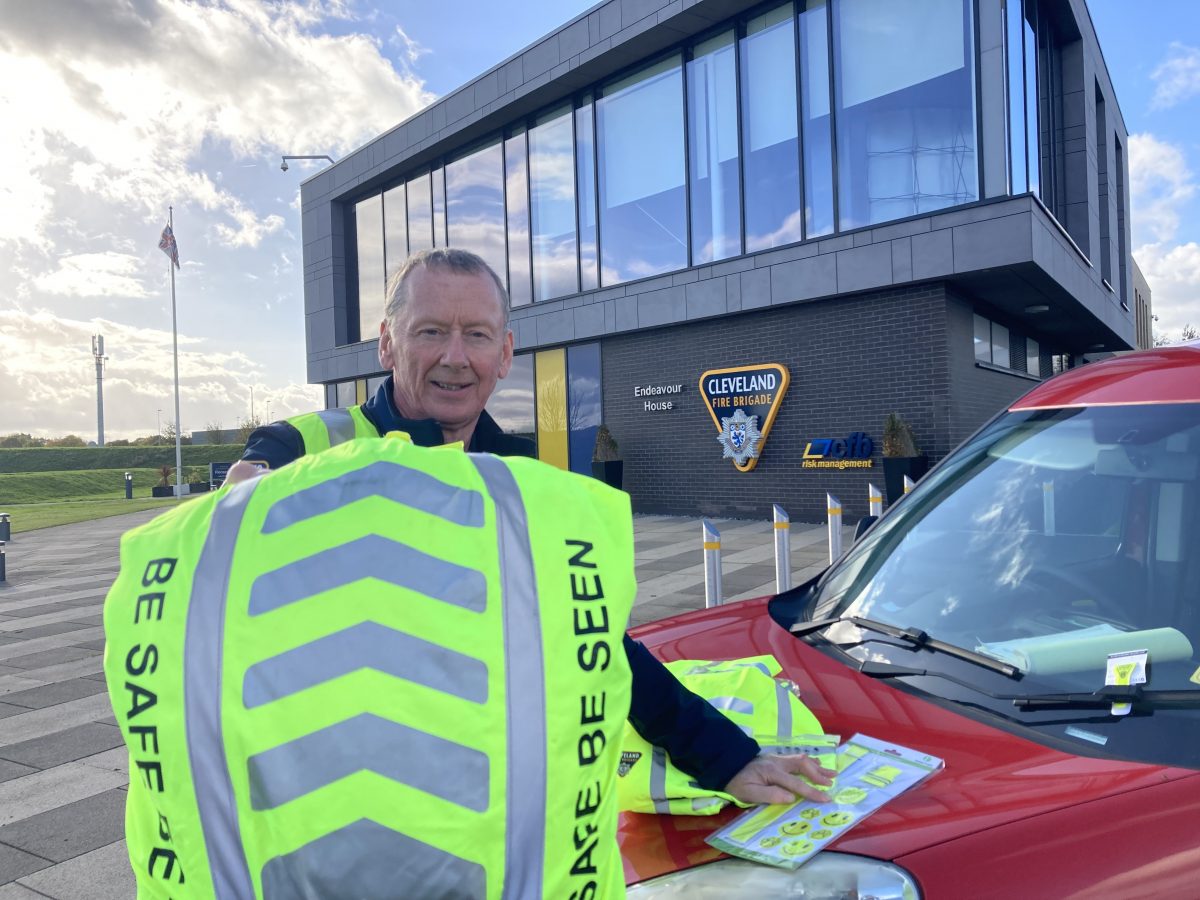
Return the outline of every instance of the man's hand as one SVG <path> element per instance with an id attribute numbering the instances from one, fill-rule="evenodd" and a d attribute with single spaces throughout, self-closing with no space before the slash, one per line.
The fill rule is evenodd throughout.
<path id="1" fill-rule="evenodd" d="M 805 756 L 759 755 L 752 760 L 730 780 L 723 790 L 743 803 L 756 803 L 775 804 L 790 803 L 801 797 L 817 802 L 827 802 L 829 798 L 827 794 L 802 779 L 800 775 L 820 784 L 831 784 L 836 773 L 821 766 L 815 759 Z"/>
<path id="2" fill-rule="evenodd" d="M 265 470 L 245 460 L 239 460 L 232 465 L 228 471 L 226 476 L 225 483 L 230 484 L 235 484 L 262 475 Z"/>

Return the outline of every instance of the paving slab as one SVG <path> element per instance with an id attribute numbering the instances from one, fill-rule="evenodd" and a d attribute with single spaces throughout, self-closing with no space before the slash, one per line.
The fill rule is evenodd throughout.
<path id="1" fill-rule="evenodd" d="M 128 900 L 136 895 L 136 887 L 125 842 L 123 839 L 54 865 L 22 879 L 17 884 L 27 891 L 26 884 L 40 892 L 26 897 L 15 896 L 12 900 L 29 900 L 33 898 L 51 897 L 57 900 Z M 5 899 L 0 892 L 0 900 Z"/>
<path id="2" fill-rule="evenodd" d="M 0 843 L 54 862 L 61 862 L 123 839 L 123 820 L 126 796 L 124 792 L 114 789 L 66 804 L 0 827 Z"/>
<path id="3" fill-rule="evenodd" d="M 0 843 L 0 885 L 4 884 L 53 865 L 52 861 Z"/>
<path id="4" fill-rule="evenodd" d="M 36 768 L 9 761 L 4 759 L 0 759 L 0 783 L 38 771 Z"/>
<path id="5" fill-rule="evenodd" d="M 40 769 L 46 769 L 108 751 L 121 745 L 123 740 L 119 728 L 105 724 L 88 722 L 52 734 L 6 746 L 0 747 L 0 760 Z"/>

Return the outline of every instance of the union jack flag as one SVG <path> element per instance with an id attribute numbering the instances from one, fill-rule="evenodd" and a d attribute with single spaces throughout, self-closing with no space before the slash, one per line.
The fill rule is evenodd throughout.
<path id="1" fill-rule="evenodd" d="M 158 245 L 159 249 L 166 253 L 173 263 L 176 269 L 180 268 L 177 243 L 171 227 L 168 223 L 164 228 Z"/>

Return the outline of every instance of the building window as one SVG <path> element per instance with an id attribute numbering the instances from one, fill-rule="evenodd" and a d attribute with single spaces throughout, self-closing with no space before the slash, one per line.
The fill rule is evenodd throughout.
<path id="1" fill-rule="evenodd" d="M 608 285 L 680 269 L 687 265 L 687 241 L 682 70 L 679 57 L 672 57 L 604 88 L 603 95 L 596 101 L 600 219 L 601 283 Z"/>
<path id="2" fill-rule="evenodd" d="M 976 124 L 972 6 L 971 0 L 912 0 L 902 4 L 889 0 L 842 0 L 834 6 L 835 69 L 839 190 L 839 224 L 846 230 L 978 200 L 978 177 L 975 146 Z M 898 53 L 896 48 L 910 48 L 910 52 Z"/>
<path id="3" fill-rule="evenodd" d="M 382 196 L 377 194 L 355 204 L 355 228 L 357 247 L 359 340 L 371 338 L 377 333 L 383 310 L 385 285 L 385 269 Z"/>
<path id="4" fill-rule="evenodd" d="M 599 286 L 596 189 L 594 110 L 591 97 L 588 95 L 575 113 L 576 182 L 581 290 L 593 290 Z"/>
<path id="5" fill-rule="evenodd" d="M 568 397 L 566 375 L 566 359 L 564 349 L 558 348 L 535 353 L 535 389 L 537 409 L 537 443 L 539 459 L 564 470 L 569 470 Z"/>
<path id="6" fill-rule="evenodd" d="M 567 422 L 569 434 L 569 463 L 571 471 L 586 475 L 591 473 L 591 464 L 597 432 L 602 419 L 601 351 L 599 342 L 567 347 L 568 397 Z"/>
<path id="7" fill-rule="evenodd" d="M 443 247 L 447 245 L 446 236 L 446 204 L 444 170 L 441 166 L 431 172 L 432 188 L 432 210 L 433 242 L 435 247 Z"/>
<path id="8" fill-rule="evenodd" d="M 1007 122 L 1010 194 L 1020 194 L 1029 190 L 1028 171 L 1028 152 L 1026 123 L 1025 54 L 1024 44 L 1025 22 L 1021 0 L 1004 0 L 1005 16 L 1005 54 L 1008 115 Z"/>
<path id="9" fill-rule="evenodd" d="M 529 132 L 529 167 L 533 261 L 533 297 L 535 302 L 578 292 L 574 158 L 572 110 L 568 108 L 543 116 Z"/>
<path id="10" fill-rule="evenodd" d="M 374 397 L 380 386 L 382 386 L 388 377 L 386 373 L 366 378 L 366 394 L 368 400 Z"/>
<path id="11" fill-rule="evenodd" d="M 746 251 L 751 252 L 802 240 L 796 86 L 795 28 L 792 3 L 788 3 L 748 21 L 740 47 L 742 108 L 745 119 L 743 126 L 743 150 Z"/>
<path id="12" fill-rule="evenodd" d="M 688 102 L 688 137 L 691 207 L 692 264 L 703 264 L 741 253 L 741 243 L 736 56 L 732 30 L 696 46 L 687 68 Z"/>
<path id="13" fill-rule="evenodd" d="M 1038 342 L 1031 338 L 1026 338 L 1026 370 L 1028 374 L 1037 377 L 1041 377 L 1040 348 Z"/>
<path id="14" fill-rule="evenodd" d="M 1008 328 L 975 313 L 973 325 L 974 353 L 976 361 L 1006 368 L 1012 368 L 1012 361 L 1010 347 L 1010 337 Z"/>
<path id="15" fill-rule="evenodd" d="M 505 270 L 504 216 L 505 212 L 503 185 L 504 170 L 502 146 L 496 142 L 449 163 L 445 166 L 447 231 L 450 246 L 471 251 L 479 255 L 502 278 Z"/>
<path id="16" fill-rule="evenodd" d="M 1097 148 L 1098 189 L 1097 204 L 1099 219 L 1099 230 L 1101 273 L 1102 278 L 1112 287 L 1113 280 L 1110 245 L 1110 222 L 1113 217 L 1110 207 L 1108 176 L 1108 158 L 1105 102 L 1098 81 L 1095 85 L 1095 124 Z"/>
<path id="17" fill-rule="evenodd" d="M 410 253 L 415 253 L 421 250 L 433 248 L 433 226 L 431 186 L 430 175 L 427 173 L 410 180 L 407 185 L 408 230 L 409 248 Z"/>
<path id="18" fill-rule="evenodd" d="M 505 168 L 505 195 L 507 226 L 509 291 L 512 307 L 528 305 L 532 301 L 529 223 L 529 194 L 528 189 L 526 132 L 521 128 L 505 141 L 504 148 Z"/>
<path id="19" fill-rule="evenodd" d="M 357 393 L 356 382 L 353 380 L 336 383 L 335 387 L 336 393 L 335 398 L 336 406 L 344 408 L 355 405 L 357 401 Z"/>
<path id="20" fill-rule="evenodd" d="M 405 186 L 401 184 L 383 193 L 383 206 L 386 276 L 389 284 L 392 276 L 402 267 L 408 255 L 406 194 Z"/>
<path id="21" fill-rule="evenodd" d="M 832 131 L 830 104 L 828 6 L 826 0 L 808 0 L 799 16 L 805 214 L 805 236 L 809 238 L 830 233 L 834 230 L 834 209 Z"/>
<path id="22" fill-rule="evenodd" d="M 517 435 L 535 441 L 537 437 L 534 368 L 534 354 L 526 353 L 514 356 L 512 366 L 506 378 L 500 380 L 487 405 L 487 411 L 505 433 Z"/>
<path id="23" fill-rule="evenodd" d="M 1113 136 L 1114 149 L 1115 186 L 1117 205 L 1118 264 L 1116 268 L 1119 281 L 1116 292 L 1123 308 L 1128 310 L 1126 286 L 1128 280 L 1127 265 L 1128 260 L 1126 238 L 1125 169 L 1125 158 L 1121 142 Z"/>

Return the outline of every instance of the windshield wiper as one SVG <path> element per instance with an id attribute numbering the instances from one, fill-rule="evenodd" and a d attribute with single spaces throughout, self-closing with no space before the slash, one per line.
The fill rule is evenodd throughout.
<path id="1" fill-rule="evenodd" d="M 1134 685 L 1107 685 L 1091 693 L 1073 693 L 1067 692 L 1025 696 L 1013 698 L 1013 704 L 1019 708 L 1101 708 L 1109 706 L 1115 702 L 1125 702 L 1155 708 L 1178 706 L 1183 707 L 1200 707 L 1200 690 L 1190 689 L 1146 690 L 1142 684 Z"/>
<path id="2" fill-rule="evenodd" d="M 884 622 L 856 616 L 845 616 L 798 623 L 790 629 L 793 634 L 800 636 L 843 622 L 849 622 L 859 627 L 879 632 L 906 642 L 916 649 L 927 649 L 955 657 L 999 673 L 1014 680 L 1022 678 L 1022 672 L 1018 667 L 1000 661 L 990 656 L 931 637 L 927 632 L 914 627 L 904 628 Z"/>

